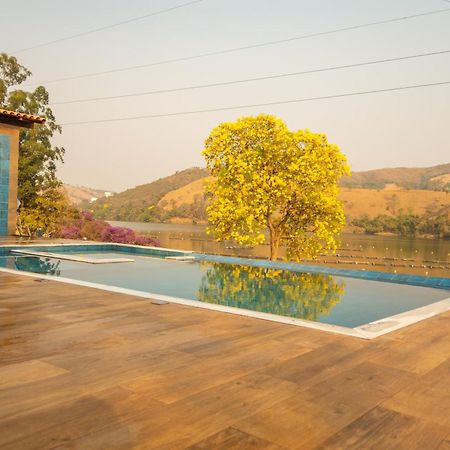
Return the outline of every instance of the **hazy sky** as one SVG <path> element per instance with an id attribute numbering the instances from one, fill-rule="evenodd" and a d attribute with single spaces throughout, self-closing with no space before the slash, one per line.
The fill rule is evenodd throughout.
<path id="1" fill-rule="evenodd" d="M 163 89 L 278 74 L 450 49 L 450 12 L 357 30 L 299 40 L 272 46 L 77 80 L 48 83 L 47 80 L 188 56 L 429 11 L 450 8 L 450 3 L 442 0 L 205 0 L 187 7 L 67 41 L 18 53 L 14 51 L 181 4 L 188 0 L 80 0 L 73 2 L 50 0 L 15 2 L 0 0 L 2 23 L 1 50 L 16 55 L 21 63 L 33 71 L 32 83 L 44 82 L 53 102 Z M 54 141 L 67 149 L 65 163 L 58 172 L 65 182 L 118 191 L 145 183 L 187 167 L 203 165 L 201 153 L 203 143 L 212 128 L 220 122 L 233 120 L 243 115 L 270 113 L 281 117 L 291 129 L 305 128 L 326 133 L 331 141 L 341 146 L 355 171 L 392 166 L 424 166 L 450 162 L 450 85 L 354 97 L 180 116 L 116 122 L 65 126 L 62 135 Z M 60 123 L 165 113 L 271 102 L 450 80 L 450 54 L 399 62 L 221 87 L 77 104 L 54 105 L 54 111 Z"/>

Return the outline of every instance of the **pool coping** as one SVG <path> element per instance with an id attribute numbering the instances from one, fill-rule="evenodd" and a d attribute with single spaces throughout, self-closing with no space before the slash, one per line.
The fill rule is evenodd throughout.
<path id="1" fill-rule="evenodd" d="M 237 315 L 281 323 L 340 334 L 368 340 L 374 339 L 391 332 L 405 327 L 450 310 L 450 297 L 434 303 L 358 326 L 353 328 L 301 319 L 282 316 L 274 314 L 203 302 L 141 291 L 62 277 L 57 277 L 5 268 L 0 268 L 0 272 L 31 277 L 97 289 L 154 300 L 160 300 L 165 302 L 200 308 Z M 133 246 L 125 244 L 112 244 L 117 246 L 131 247 L 173 252 L 192 255 L 202 260 L 221 262 L 232 264 L 254 265 L 260 267 L 279 268 L 283 270 L 293 270 L 284 267 L 285 263 L 274 261 L 255 260 L 246 258 L 227 257 L 194 253 L 190 251 L 183 251 L 158 247 Z M 106 246 L 110 244 L 48 244 L 44 246 L 35 243 L 26 247 L 85 246 Z M 323 270 L 311 272 L 352 277 L 351 275 L 342 275 L 338 273 L 331 273 Z M 303 265 L 297 264 L 296 271 L 302 271 Z M 17 247 L 12 244 L 0 247 Z M 375 280 L 371 281 L 387 281 L 382 279 Z M 231 258 L 235 262 L 228 262 Z M 305 266 L 315 268 L 317 266 Z M 390 278 L 390 282 L 395 282 Z"/>
<path id="2" fill-rule="evenodd" d="M 26 244 L 28 243 L 20 244 L 0 244 L 0 250 L 5 249 L 12 250 L 10 249 L 18 250 L 31 247 L 34 248 L 43 248 L 41 249 L 60 247 L 64 248 L 85 247 L 99 247 L 106 248 L 104 247 L 121 248 L 133 248 L 142 250 L 143 252 L 154 251 L 158 252 L 162 251 L 175 253 L 181 255 L 188 254 L 190 255 L 194 253 L 193 251 L 176 249 L 161 247 L 117 243 L 113 242 L 98 242 L 91 241 L 87 242 L 65 243 L 40 243 Z M 41 250 L 45 252 L 49 250 Z M 2 256 L 1 251 L 0 256 Z"/>
<path id="3" fill-rule="evenodd" d="M 80 262 L 91 264 L 103 264 L 120 263 L 133 262 L 136 260 L 129 258 L 93 258 L 78 256 L 72 256 L 68 255 L 49 252 L 44 252 L 13 249 L 9 251 L 15 255 L 22 256 L 32 256 L 55 259 L 63 260 L 67 261 Z"/>

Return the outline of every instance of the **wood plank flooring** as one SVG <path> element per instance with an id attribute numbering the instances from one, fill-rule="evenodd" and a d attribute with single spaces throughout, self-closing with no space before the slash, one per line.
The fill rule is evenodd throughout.
<path id="1" fill-rule="evenodd" d="M 54 282 L 37 282 L 33 278 L 0 273 L 0 448 L 17 450 L 38 449 L 240 449 L 244 450 L 317 449 L 450 449 L 450 312 L 440 315 L 372 341 L 366 341 L 309 329 L 172 304 L 156 305 L 145 299 Z"/>

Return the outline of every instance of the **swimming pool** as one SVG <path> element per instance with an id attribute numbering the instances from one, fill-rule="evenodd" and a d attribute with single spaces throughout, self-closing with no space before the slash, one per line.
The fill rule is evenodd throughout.
<path id="1" fill-rule="evenodd" d="M 71 254 L 69 260 L 59 259 L 57 255 L 41 256 L 30 256 L 5 252 L 0 257 L 0 266 L 7 270 L 31 273 L 56 279 L 107 288 L 125 290 L 171 300 L 186 300 L 188 304 L 216 309 L 264 318 L 280 317 L 289 323 L 311 323 L 322 325 L 322 329 L 348 329 L 378 333 L 387 329 L 380 325 L 380 321 L 391 322 L 390 328 L 394 327 L 392 317 L 399 319 L 407 317 L 410 324 L 412 317 L 410 311 L 419 318 L 420 312 L 439 305 L 439 311 L 450 307 L 448 290 L 436 288 L 389 282 L 324 273 L 310 273 L 301 270 L 300 264 L 295 270 L 283 270 L 281 264 L 252 260 L 226 259 L 205 255 L 190 255 L 184 252 L 158 250 L 153 253 L 141 251 L 139 247 L 96 246 L 89 247 L 71 246 L 49 248 L 35 247 L 41 251 L 50 251 L 64 255 Z M 188 257 L 186 261 L 169 259 L 175 257 Z M 75 257 L 95 264 L 70 260 Z M 121 263 L 99 263 L 103 258 L 108 262 L 116 261 Z"/>

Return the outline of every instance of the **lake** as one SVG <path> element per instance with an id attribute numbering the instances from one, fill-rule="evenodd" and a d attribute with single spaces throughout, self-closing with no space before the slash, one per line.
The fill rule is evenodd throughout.
<path id="1" fill-rule="evenodd" d="M 344 267 L 365 270 L 378 270 L 390 272 L 405 273 L 446 277 L 450 277 L 450 241 L 437 239 L 407 238 L 396 236 L 378 236 L 358 234 L 342 234 L 341 239 L 341 244 L 335 255 L 321 255 L 315 264 Z M 126 222 L 111 221 L 111 225 L 128 227 L 138 232 L 148 234 L 157 238 L 163 247 L 206 253 L 262 258 L 267 258 L 269 254 L 268 245 L 260 245 L 249 248 L 243 248 L 232 242 L 217 242 L 207 235 L 205 225 Z M 312 264 L 308 259 L 307 263 Z"/>

